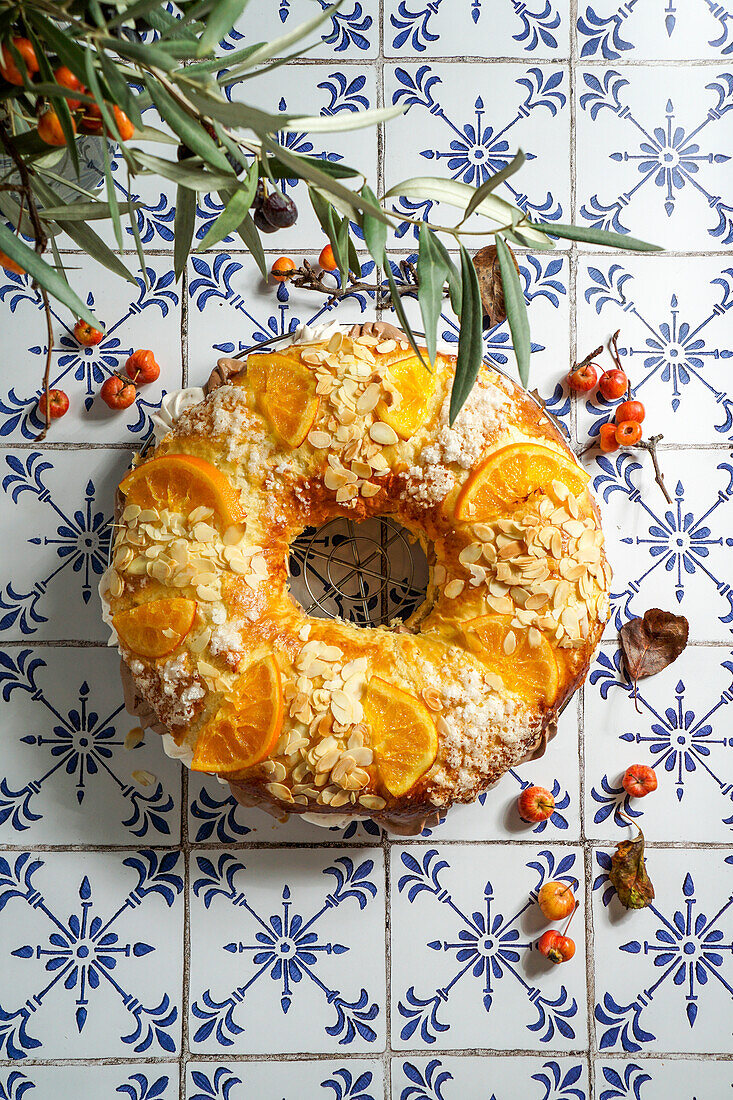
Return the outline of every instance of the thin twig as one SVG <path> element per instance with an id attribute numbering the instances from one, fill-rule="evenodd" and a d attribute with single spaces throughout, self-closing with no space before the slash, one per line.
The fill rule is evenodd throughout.
<path id="1" fill-rule="evenodd" d="M 356 278 L 350 273 L 348 282 L 342 287 L 330 287 L 324 280 L 325 272 L 317 270 L 308 260 L 304 260 L 302 265 L 290 279 L 291 284 L 299 289 L 305 289 L 328 295 L 326 306 L 351 294 L 360 292 L 374 293 L 378 296 L 376 304 L 378 308 L 390 308 L 392 304 L 392 294 L 381 284 L 369 283 Z M 414 294 L 420 286 L 415 266 L 404 259 L 399 266 L 408 281 L 396 287 L 399 296 Z"/>
<path id="2" fill-rule="evenodd" d="M 0 117 L 0 141 L 17 168 L 21 182 L 21 190 L 27 204 L 29 216 L 34 230 L 35 246 L 35 251 L 40 254 L 44 251 L 47 244 L 47 237 L 43 227 L 35 201 L 32 189 L 29 171 L 22 157 L 17 151 L 6 120 Z"/>
<path id="3" fill-rule="evenodd" d="M 657 445 L 663 438 L 663 434 L 658 434 L 651 437 L 647 440 L 640 440 L 635 446 L 647 451 L 650 453 L 655 472 L 655 479 L 661 490 L 667 502 L 671 505 L 674 503 L 667 490 L 664 479 L 664 475 L 661 471 L 657 455 Z"/>
<path id="4" fill-rule="evenodd" d="M 35 438 L 34 442 L 41 442 L 45 437 L 50 425 L 51 412 L 49 386 L 50 373 L 53 345 L 52 317 L 46 289 L 40 286 L 40 293 L 42 297 L 47 327 L 47 339 L 48 343 L 43 382 L 43 388 L 45 396 L 45 424 L 43 429 Z"/>

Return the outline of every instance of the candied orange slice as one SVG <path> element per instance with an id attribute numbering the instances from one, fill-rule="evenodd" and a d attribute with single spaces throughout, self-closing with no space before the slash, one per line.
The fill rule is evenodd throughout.
<path id="1" fill-rule="evenodd" d="M 538 646 L 530 647 L 528 639 L 528 631 L 511 627 L 511 616 L 491 615 L 474 619 L 464 624 L 463 630 L 469 647 L 491 670 L 499 676 L 508 690 L 518 695 L 532 707 L 541 702 L 551 704 L 557 696 L 559 685 L 559 670 L 552 647 L 544 635 L 537 631 L 540 639 Z"/>
<path id="2" fill-rule="evenodd" d="M 193 770 L 215 773 L 227 773 L 248 768 L 266 758 L 275 746 L 282 727 L 283 713 L 283 697 L 280 671 L 274 656 L 270 655 L 255 662 L 236 681 L 229 696 L 224 700 L 213 717 L 200 732 L 191 766 Z"/>
<path id="3" fill-rule="evenodd" d="M 405 794 L 432 765 L 436 755 L 438 742 L 436 728 L 429 711 L 417 698 L 377 677 L 371 677 L 363 701 L 365 719 L 371 730 L 371 744 L 384 787 L 395 797 Z"/>
<path id="4" fill-rule="evenodd" d="M 456 502 L 455 519 L 466 522 L 482 522 L 490 519 L 509 505 L 525 498 L 539 488 L 548 488 L 554 480 L 561 482 L 576 496 L 585 489 L 590 476 L 570 459 L 555 451 L 535 443 L 514 443 L 494 451 L 476 467 L 462 488 Z"/>
<path id="5" fill-rule="evenodd" d="M 113 617 L 113 625 L 124 647 L 139 656 L 155 659 L 169 655 L 179 646 L 191 629 L 196 615 L 196 601 L 183 598 L 171 598 L 147 602 L 117 613 Z"/>
<path id="6" fill-rule="evenodd" d="M 416 356 L 409 356 L 389 364 L 387 371 L 389 379 L 401 395 L 402 399 L 397 407 L 392 406 L 388 407 L 384 400 L 380 401 L 375 410 L 379 419 L 390 426 L 402 439 L 409 439 L 427 419 L 430 403 L 436 384 L 436 374 L 428 370 Z"/>
<path id="7" fill-rule="evenodd" d="M 155 458 L 135 468 L 119 484 L 120 491 L 126 498 L 126 505 L 134 504 L 143 509 L 166 509 L 185 515 L 200 506 L 211 507 L 224 528 L 243 522 L 245 515 L 239 497 L 239 493 L 224 474 L 209 462 L 198 457 L 184 454 L 173 454 Z"/>
<path id="8" fill-rule="evenodd" d="M 247 377 L 262 411 L 268 419 L 278 439 L 290 447 L 297 447 L 305 440 L 317 414 L 319 399 L 315 392 L 316 380 L 314 373 L 303 364 L 282 354 L 250 356 L 247 363 Z"/>

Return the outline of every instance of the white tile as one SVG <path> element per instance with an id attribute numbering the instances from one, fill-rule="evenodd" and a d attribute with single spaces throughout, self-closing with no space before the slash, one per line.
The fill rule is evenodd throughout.
<path id="1" fill-rule="evenodd" d="M 341 1062 L 330 1059 L 309 1062 L 300 1060 L 219 1064 L 215 1062 L 189 1063 L 186 1100 L 262 1100 L 277 1096 L 278 1100 L 300 1100 L 305 1097 L 327 1096 L 334 1100 L 384 1100 L 383 1066 L 379 1062 L 362 1059 L 345 1059 Z"/>
<path id="2" fill-rule="evenodd" d="M 305 41 L 316 45 L 305 56 L 315 59 L 328 58 L 336 63 L 342 59 L 355 60 L 376 57 L 379 41 L 378 13 L 379 7 L 377 0 L 350 0 L 338 10 L 328 15 L 321 24 Z M 222 44 L 224 63 L 228 52 L 261 42 L 270 42 L 293 31 L 296 27 L 319 14 L 309 0 L 261 0 L 258 4 L 245 10 L 236 23 L 233 32 L 225 38 Z M 325 3 L 320 6 L 326 11 L 332 4 Z M 299 44 L 287 51 L 303 47 Z"/>
<path id="3" fill-rule="evenodd" d="M 463 58 L 467 56 L 487 58 L 521 56 L 530 59 L 563 57 L 569 54 L 570 6 L 568 0 L 552 0 L 548 3 L 530 6 L 510 0 L 437 0 L 422 7 L 407 0 L 386 0 L 384 16 L 384 56 L 435 56 Z"/>
<path id="4" fill-rule="evenodd" d="M 576 81 L 578 103 L 576 141 L 578 224 L 632 234 L 670 249 L 717 250 L 733 243 L 731 208 L 733 197 L 733 163 L 729 155 L 727 112 L 733 103 L 733 82 L 730 75 L 702 67 L 619 67 L 578 70 Z"/>
<path id="5" fill-rule="evenodd" d="M 232 355 L 257 342 L 294 331 L 300 323 L 314 321 L 323 323 L 337 319 L 348 322 L 360 320 L 365 312 L 373 318 L 372 297 L 365 294 L 350 295 L 338 303 L 329 305 L 325 295 L 280 284 L 276 288 L 263 280 L 251 256 L 222 253 L 204 253 L 190 260 L 188 284 L 189 299 L 188 322 L 188 376 L 190 385 L 202 384 L 221 355 Z M 364 273 L 371 281 L 374 277 L 374 263 L 364 257 Z"/>
<path id="6" fill-rule="evenodd" d="M 528 159 L 520 172 L 497 188 L 497 196 L 515 203 L 539 220 L 569 220 L 570 172 L 570 123 L 568 71 L 560 66 L 536 67 L 520 64 L 466 65 L 435 64 L 385 66 L 385 102 L 403 105 L 405 113 L 387 124 L 385 131 L 385 182 L 387 189 L 412 176 L 440 176 L 477 186 L 508 163 L 520 147 Z M 455 209 L 442 204 L 396 199 L 391 201 L 394 212 L 444 225 L 454 225 L 459 217 Z M 409 247 L 414 244 L 417 229 L 403 222 L 395 237 Z M 465 227 L 479 232 L 487 227 L 486 219 L 474 214 Z"/>
<path id="7" fill-rule="evenodd" d="M 578 7 L 577 36 L 579 53 L 582 59 L 615 61 L 620 58 L 636 61 L 651 59 L 723 59 L 730 55 L 733 36 L 730 11 L 725 4 L 671 0 L 644 3 L 639 0 L 580 0 Z"/>
<path id="8" fill-rule="evenodd" d="M 733 1087 L 733 1064 L 730 1060 L 677 1058 L 672 1059 L 645 1058 L 640 1060 L 603 1058 L 596 1063 L 596 1093 L 600 1100 L 620 1100 L 637 1096 L 644 1100 L 666 1100 L 673 1095 L 676 1100 L 717 1100 L 728 1095 Z"/>
<path id="9" fill-rule="evenodd" d="M 730 502 L 733 491 L 733 466 L 729 452 L 717 450 L 660 451 L 659 461 L 672 502 L 668 505 L 655 481 L 650 456 L 645 453 L 624 451 L 586 461 L 586 468 L 591 472 L 593 490 L 601 509 L 608 556 L 614 571 L 610 592 L 612 613 L 605 636 L 610 640 L 625 620 L 643 614 L 648 607 L 661 607 L 689 617 L 691 640 L 729 641 L 733 616 L 733 593 L 729 581 L 730 547 L 733 543 L 733 513 Z"/>
<path id="10" fill-rule="evenodd" d="M 91 258 L 76 255 L 65 257 L 69 282 L 105 326 L 105 337 L 96 347 L 81 347 L 73 334 L 75 319 L 58 303 L 51 300 L 54 340 L 49 385 L 65 390 L 69 399 L 69 412 L 53 422 L 47 437 L 49 442 L 98 443 L 120 442 L 134 443 L 144 439 L 151 429 L 150 416 L 158 408 L 163 393 L 181 387 L 181 285 L 175 285 L 171 259 L 152 255 L 148 262 L 148 287 L 142 277 L 136 257 L 126 256 L 126 264 L 139 283 L 132 285 L 103 268 Z M 46 329 L 41 300 L 26 276 L 17 276 L 0 268 L 0 299 L 11 323 L 4 327 L 5 352 L 0 370 L 0 434 L 10 442 L 33 441 L 45 423 L 37 410 L 47 352 Z M 124 374 L 124 363 L 132 351 L 139 348 L 151 349 L 161 369 L 158 381 L 139 387 L 136 402 L 125 411 L 110 410 L 98 395 L 104 381 L 114 373 Z"/>
<path id="11" fill-rule="evenodd" d="M 623 670 L 618 651 L 604 645 L 585 688 L 585 832 L 590 838 L 618 838 L 626 825 L 618 811 L 634 817 L 651 841 L 729 842 L 733 823 L 733 756 L 727 707 L 733 698 L 733 676 L 730 650 L 692 645 L 665 671 L 638 683 L 638 708 L 634 704 L 634 693 Z M 654 767 L 659 784 L 656 790 L 642 799 L 628 799 L 620 783 L 625 769 L 636 762 Z"/>
<path id="12" fill-rule="evenodd" d="M 164 1058 L 179 1050 L 183 922 L 183 868 L 181 854 L 147 849 L 137 852 L 6 853 L 0 864 L 0 934 L 4 974 L 0 1036 L 5 1056 L 12 1059 L 117 1058 L 149 1054 Z"/>
<path id="13" fill-rule="evenodd" d="M 333 1052 L 345 1048 L 354 1053 L 377 1052 L 384 1048 L 384 873 L 381 849 L 339 850 L 329 849 L 196 853 L 191 855 L 191 950 L 189 1035 L 192 1052 L 209 1053 Z"/>
<path id="14" fill-rule="evenodd" d="M 536 904 L 536 892 L 542 882 L 558 878 L 576 883 L 584 878 L 582 849 L 573 847 L 449 846 L 438 848 L 423 845 L 391 849 L 392 1046 L 396 1049 L 496 1049 L 579 1050 L 587 1045 L 584 953 L 558 968 L 536 951 L 536 941 L 548 925 Z M 583 889 L 577 890 L 576 939 L 582 944 Z"/>
<path id="15" fill-rule="evenodd" d="M 0 1069 L 0 1096 L 9 1100 L 18 1100 L 26 1093 L 29 1100 L 41 1100 L 45 1097 L 52 1097 L 56 1100 L 77 1100 L 81 1096 L 94 1096 L 95 1100 L 117 1100 L 118 1095 L 127 1100 L 175 1100 L 179 1095 L 179 1069 L 177 1064 L 160 1062 L 154 1064 L 136 1063 L 110 1065 L 100 1064 L 30 1066 L 24 1065 L 23 1069 Z"/>
<path id="16" fill-rule="evenodd" d="M 117 650 L 90 648 L 12 648 L 0 652 L 0 682 L 5 700 L 5 732 L 0 783 L 0 838 L 9 845 L 178 843 L 180 835 L 180 765 L 164 756 L 158 735 L 149 733 L 132 752 L 124 748 L 125 736 L 136 722 L 124 712 Z M 146 772 L 154 778 L 146 787 L 133 777 L 133 772 Z"/>
<path id="17" fill-rule="evenodd" d="M 541 1057 L 501 1056 L 477 1057 L 465 1056 L 392 1058 L 393 1094 L 401 1100 L 417 1100 L 424 1097 L 446 1100 L 472 1100 L 489 1095 L 495 1100 L 511 1100 L 520 1095 L 525 1100 L 584 1100 L 588 1095 L 587 1065 L 584 1058 L 556 1057 L 545 1060 Z"/>
<path id="18" fill-rule="evenodd" d="M 0 590 L 0 639 L 52 639 L 107 640 L 108 631 L 102 622 L 98 583 L 107 563 L 114 490 L 130 461 L 130 452 L 107 450 L 23 450 L 5 453 L 0 460 L 2 473 L 0 497 L 0 526 L 14 534 L 5 549 L 3 581 Z"/>
<path id="19" fill-rule="evenodd" d="M 601 344 L 607 345 L 612 334 L 620 329 L 618 341 L 621 360 L 631 384 L 631 395 L 646 405 L 645 436 L 662 432 L 666 443 L 725 443 L 733 439 L 733 403 L 729 377 L 733 346 L 727 314 L 733 303 L 733 276 L 724 259 L 692 257 L 683 260 L 661 257 L 603 257 L 580 261 L 578 285 L 578 349 L 580 358 Z M 615 402 L 606 402 L 597 391 L 589 398 L 577 400 L 579 437 L 581 444 L 597 438 L 600 425 L 612 419 Z M 612 356 L 605 354 L 596 360 L 602 369 L 613 368 Z"/>
<path id="20" fill-rule="evenodd" d="M 732 857 L 723 851 L 647 849 L 647 868 L 657 894 L 648 908 L 632 911 L 623 909 L 607 879 L 609 854 L 596 851 L 594 860 L 593 909 L 597 1043 L 601 1052 L 638 1053 L 727 1053 L 730 1047 L 730 1007 L 733 994 L 733 897 L 730 890 Z"/>

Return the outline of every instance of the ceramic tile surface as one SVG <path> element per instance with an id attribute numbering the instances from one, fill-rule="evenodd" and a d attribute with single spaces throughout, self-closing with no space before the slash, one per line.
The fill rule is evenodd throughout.
<path id="1" fill-rule="evenodd" d="M 124 711 L 116 652 L 108 647 L 96 588 L 107 561 L 114 488 L 145 436 L 164 392 L 203 381 L 217 358 L 317 319 L 353 321 L 375 317 L 374 292 L 354 292 L 335 305 L 314 292 L 266 284 L 236 236 L 191 257 L 183 283 L 173 278 L 174 186 L 146 177 L 131 182 L 113 149 L 117 196 L 140 200 L 136 223 L 150 255 L 143 273 L 125 227 L 127 282 L 85 260 L 67 235 L 60 240 L 68 279 L 108 323 L 103 343 L 85 351 L 73 337 L 73 318 L 54 308 L 51 379 L 69 392 L 72 408 L 41 444 L 36 404 L 47 345 L 39 299 L 26 278 L 0 271 L 4 350 L 0 373 L 0 687 L 3 749 L 0 765 L 0 1100 L 316 1100 L 721 1100 L 733 1090 L 733 503 L 733 260 L 733 6 L 723 0 L 349 0 L 260 0 L 245 7 L 221 54 L 284 34 L 321 11 L 313 52 L 245 87 L 260 107 L 327 115 L 396 103 L 406 112 L 379 131 L 280 134 L 287 148 L 357 165 L 381 192 L 404 177 L 435 174 L 478 186 L 523 148 L 528 163 L 497 192 L 543 220 L 606 228 L 658 241 L 667 252 L 643 255 L 563 242 L 555 252 L 517 253 L 531 324 L 533 384 L 579 454 L 596 439 L 618 403 L 571 395 L 565 381 L 568 366 L 615 334 L 634 397 L 646 405 L 645 433 L 663 435 L 658 454 L 668 500 L 644 451 L 590 452 L 584 459 L 602 514 L 614 571 L 611 621 L 584 686 L 566 707 L 543 757 L 515 767 L 473 805 L 457 808 L 412 839 L 384 835 L 369 819 L 327 829 L 242 808 L 216 779 L 182 771 Z M 691 643 L 675 663 L 633 688 L 621 664 L 617 629 L 654 605 L 688 617 Z M 574 920 L 575 958 L 555 968 L 540 955 L 537 891 L 550 878 L 573 883 L 580 905 Z M 608 879 L 614 843 L 633 835 L 628 822 L 642 827 L 656 898 L 641 912 L 623 910 Z M 352 540 L 383 539 L 381 530 L 323 532 L 291 549 L 290 575 L 317 612 L 326 561 Z M 113 416 L 99 400 L 99 388 L 137 346 L 154 348 L 162 373 L 129 410 Z M 403 221 L 388 242 L 393 277 L 408 282 L 416 248 L 415 220 L 447 221 L 455 210 L 393 199 Z M 297 225 L 264 239 L 269 263 L 280 253 L 316 261 L 324 240 L 298 184 L 284 184 L 301 208 Z M 420 600 L 420 572 L 335 609 L 358 622 Z M 556 810 L 547 822 L 527 824 L 517 816 L 516 797 L 534 782 L 552 790 Z M 483 333 L 487 360 L 513 374 L 513 338 L 506 322 Z M 659 786 L 647 799 L 630 799 L 620 781 L 631 762 L 653 766 Z M 220 209 L 218 196 L 201 194 L 195 230 L 200 242 Z M 457 344 L 457 321 L 446 302 L 438 327 L 442 341 Z M 384 283 L 356 235 L 366 280 Z M 418 323 L 418 301 L 406 294 L 405 310 Z"/>

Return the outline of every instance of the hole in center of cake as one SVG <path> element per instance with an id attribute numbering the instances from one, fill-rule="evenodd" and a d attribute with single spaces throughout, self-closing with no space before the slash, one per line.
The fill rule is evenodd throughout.
<path id="1" fill-rule="evenodd" d="M 388 625 L 396 620 L 403 622 L 413 615 L 426 598 L 429 572 L 425 551 L 409 530 L 390 517 L 355 522 L 344 518 L 337 518 L 317 528 L 308 528 L 291 544 L 289 562 L 291 595 L 307 614 L 324 618 L 341 618 L 358 626 Z"/>

